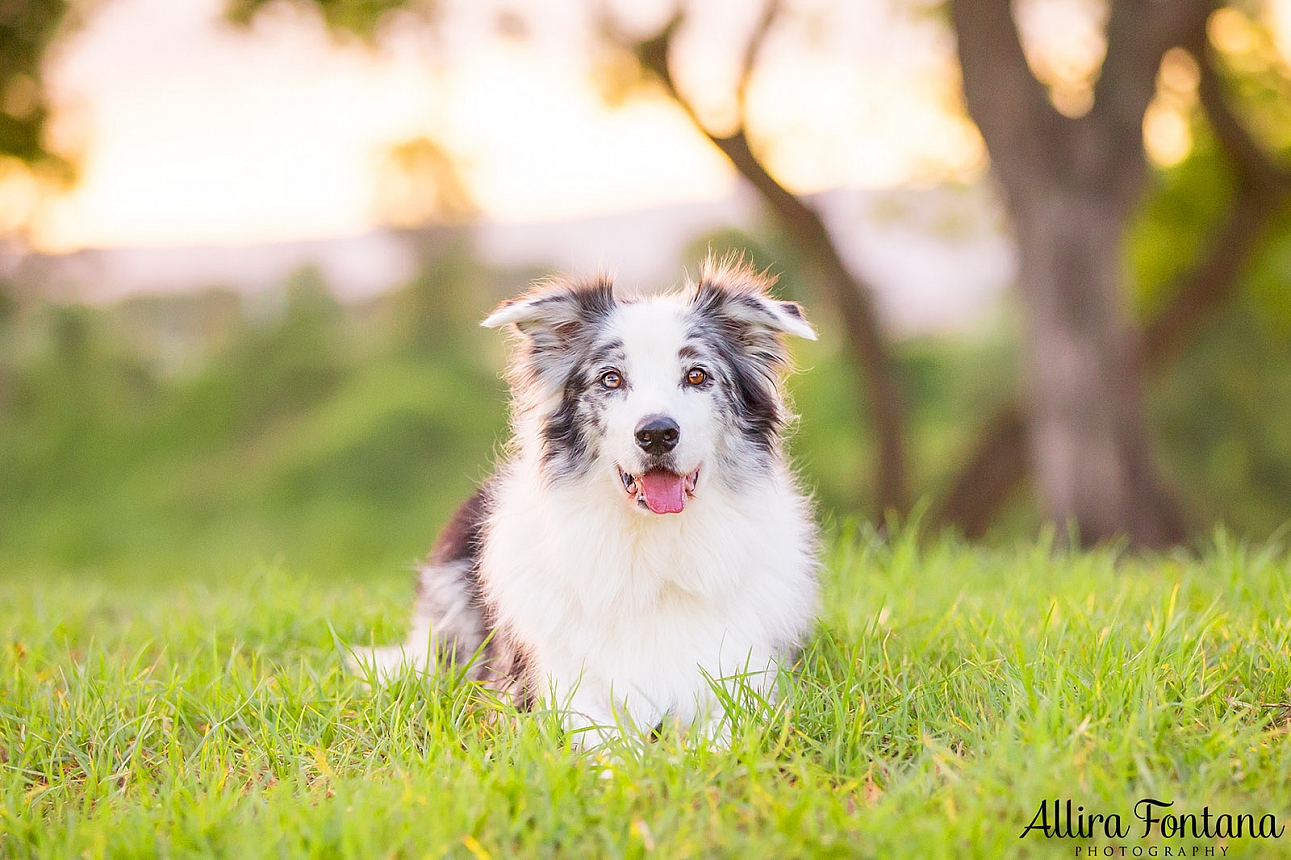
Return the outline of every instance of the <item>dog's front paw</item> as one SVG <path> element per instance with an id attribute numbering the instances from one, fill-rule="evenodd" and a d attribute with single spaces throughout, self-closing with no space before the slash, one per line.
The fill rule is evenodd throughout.
<path id="1" fill-rule="evenodd" d="M 732 744 L 731 723 L 726 714 L 720 714 L 715 716 L 710 716 L 699 721 L 694 730 L 698 740 L 707 745 L 709 749 L 715 752 L 723 752 L 729 750 Z"/>

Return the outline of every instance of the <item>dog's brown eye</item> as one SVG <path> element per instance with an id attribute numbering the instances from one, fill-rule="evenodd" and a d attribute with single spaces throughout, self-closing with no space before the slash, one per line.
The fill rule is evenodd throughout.
<path id="1" fill-rule="evenodd" d="M 700 386 L 709 379 L 707 373 L 703 370 L 699 368 L 693 368 L 687 373 L 686 380 L 687 384 L 693 386 Z"/>
<path id="2" fill-rule="evenodd" d="M 602 386 L 607 389 L 617 389 L 621 387 L 622 383 L 622 376 L 616 371 L 611 370 L 602 374 L 599 381 Z"/>

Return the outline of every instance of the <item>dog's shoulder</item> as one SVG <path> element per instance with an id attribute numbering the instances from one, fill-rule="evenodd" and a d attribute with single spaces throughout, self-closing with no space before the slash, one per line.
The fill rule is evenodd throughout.
<path id="1" fill-rule="evenodd" d="M 483 483 L 466 501 L 461 504 L 441 531 L 432 548 L 427 560 L 430 565 L 441 566 L 464 561 L 473 562 L 478 559 L 483 547 L 485 524 L 492 497 L 493 481 Z"/>

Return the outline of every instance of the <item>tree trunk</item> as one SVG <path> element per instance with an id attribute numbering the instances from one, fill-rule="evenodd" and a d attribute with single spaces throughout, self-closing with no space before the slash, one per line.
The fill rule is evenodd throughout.
<path id="1" fill-rule="evenodd" d="M 1122 255 L 1126 217 L 1121 198 L 1107 200 L 1098 188 L 1074 188 L 1055 183 L 1041 183 L 1009 196 L 1020 253 L 1018 287 L 1025 309 L 1023 385 L 1027 406 L 1027 450 L 1044 516 L 1061 528 L 1070 525 L 1085 544 L 1127 535 L 1138 545 L 1162 546 L 1184 538 L 1181 518 L 1172 499 L 1156 477 L 1142 404 L 1138 342 L 1124 306 L 1128 293 Z"/>
<path id="2" fill-rule="evenodd" d="M 1127 293 L 1122 258 L 1126 221 L 1145 188 L 1148 169 L 1142 138 L 1142 119 L 1153 96 L 1161 58 L 1170 47 L 1201 41 L 1213 0 L 1117 0 L 1109 6 L 1106 55 L 1094 89 L 1094 103 L 1087 115 L 1074 119 L 1059 114 L 1027 63 L 1009 0 L 951 0 L 966 103 L 991 155 L 992 169 L 1005 190 L 1020 251 L 1018 286 L 1024 309 L 1024 383 L 1027 455 L 1045 517 L 1059 525 L 1075 527 L 1077 539 L 1085 544 L 1124 535 L 1137 546 L 1160 546 L 1185 537 L 1177 507 L 1156 476 L 1140 393 L 1138 342 L 1122 304 Z"/>
<path id="3" fill-rule="evenodd" d="M 1205 240 L 1206 250 L 1195 266 L 1179 274 L 1169 290 L 1170 301 L 1142 331 L 1141 362 L 1145 374 L 1161 373 L 1187 347 L 1212 317 L 1237 292 L 1240 274 L 1256 252 L 1269 225 L 1291 193 L 1291 172 L 1267 155 L 1227 103 L 1220 80 L 1205 44 L 1192 47 L 1201 69 L 1199 96 L 1207 118 L 1237 175 L 1237 195 L 1224 218 Z M 969 539 L 983 538 L 995 516 L 1027 475 L 1025 419 L 1020 404 L 1012 400 L 1001 407 L 985 425 L 978 440 L 934 515 L 934 523 L 958 525 Z"/>

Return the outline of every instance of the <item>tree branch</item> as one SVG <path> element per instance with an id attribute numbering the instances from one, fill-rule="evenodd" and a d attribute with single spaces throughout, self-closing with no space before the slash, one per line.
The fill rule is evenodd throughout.
<path id="1" fill-rule="evenodd" d="M 746 47 L 736 92 L 740 128 L 744 128 L 746 121 L 746 99 L 748 86 L 763 46 L 780 11 L 782 0 L 772 0 L 766 3 L 762 14 Z"/>
<path id="2" fill-rule="evenodd" d="M 1204 33 L 1204 22 L 1214 5 L 1208 0 L 1116 0 L 1111 6 L 1107 28 L 1107 51 L 1094 91 L 1094 105 L 1090 113 L 1100 116 L 1107 125 L 1137 129 L 1146 109 L 1155 96 L 1157 74 L 1163 56 L 1170 48 L 1190 44 L 1197 33 Z"/>
<path id="3" fill-rule="evenodd" d="M 1211 53 L 1204 44 L 1193 49 L 1200 71 L 1198 92 L 1201 105 L 1213 133 L 1236 171 L 1238 191 L 1225 220 L 1215 231 L 1209 252 L 1194 267 L 1176 279 L 1172 300 L 1144 330 L 1143 347 L 1145 366 L 1158 369 L 1183 350 L 1216 309 L 1235 294 L 1241 272 L 1258 247 L 1265 230 L 1282 203 L 1291 195 L 1291 171 L 1273 161 L 1230 107 Z"/>
<path id="4" fill-rule="evenodd" d="M 1120 188 L 1133 189 L 1147 169 L 1142 138 L 1142 120 L 1156 92 L 1156 80 L 1163 56 L 1170 48 L 1190 45 L 1205 35 L 1205 23 L 1215 4 L 1212 0 L 1115 0 L 1111 5 L 1107 29 L 1107 51 L 1094 91 L 1094 105 L 1082 122 L 1093 129 L 1095 141 L 1090 151 L 1098 165 L 1097 173 Z"/>
<path id="5" fill-rule="evenodd" d="M 655 37 L 637 43 L 633 49 L 642 67 L 656 78 L 671 98 L 687 113 L 695 127 L 713 143 L 760 195 L 812 269 L 816 271 L 826 295 L 840 316 L 850 353 L 863 372 L 864 389 L 858 393 L 858 402 L 869 404 L 879 446 L 875 489 L 880 509 L 906 510 L 906 497 L 904 408 L 872 297 L 874 289 L 854 275 L 843 262 L 819 212 L 775 180 L 750 145 L 744 113 L 744 96 L 761 48 L 775 20 L 779 3 L 771 2 L 760 19 L 744 55 L 738 87 L 739 118 L 735 132 L 721 136 L 708 128 L 676 84 L 669 57 L 673 39 L 685 16 L 679 11 Z"/>
<path id="6" fill-rule="evenodd" d="M 941 500 L 932 510 L 931 519 L 935 524 L 957 526 L 969 539 L 979 539 L 983 537 L 1005 503 L 1028 474 L 1025 419 L 1019 401 L 1009 400 L 988 418 L 962 468 Z"/>
<path id="7" fill-rule="evenodd" d="M 967 107 L 990 151 L 993 165 L 1007 186 L 1022 180 L 1047 161 L 1046 151 L 1035 144 L 1038 139 L 1051 138 L 1052 134 L 1035 135 L 1036 127 L 1056 129 L 1069 121 L 1053 108 L 1041 84 L 1030 70 L 1013 17 L 1009 0 L 951 0 L 950 7 L 963 81 L 963 89 Z"/>
<path id="8" fill-rule="evenodd" d="M 1209 125 L 1223 149 L 1238 170 L 1239 181 L 1251 186 L 1254 192 L 1266 192 L 1275 197 L 1291 191 L 1291 170 L 1273 161 L 1229 106 L 1220 74 L 1215 67 L 1212 52 L 1203 44 L 1193 48 L 1193 54 L 1198 64 L 1200 75 L 1198 87 L 1198 96 Z"/>

